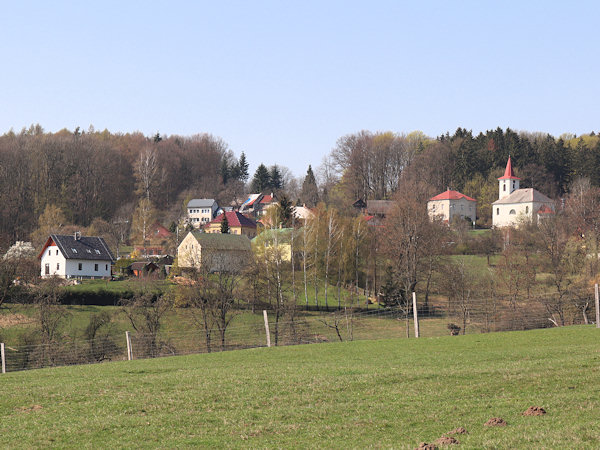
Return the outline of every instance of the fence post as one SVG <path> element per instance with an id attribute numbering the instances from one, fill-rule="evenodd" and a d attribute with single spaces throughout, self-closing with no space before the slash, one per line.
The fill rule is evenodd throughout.
<path id="1" fill-rule="evenodd" d="M 0 355 L 1 361 L 2 373 L 5 374 L 6 372 L 5 352 L 5 345 L 4 343 L 0 343 Z"/>
<path id="2" fill-rule="evenodd" d="M 267 347 L 271 347 L 270 333 L 268 321 L 267 311 L 265 310 L 263 310 L 263 312 L 265 327 L 267 343 Z"/>
<path id="3" fill-rule="evenodd" d="M 595 300 L 596 320 L 596 328 L 600 328 L 600 302 L 599 287 L 597 283 L 595 285 Z"/>
<path id="4" fill-rule="evenodd" d="M 418 338 L 420 337 L 419 326 L 418 316 L 417 305 L 416 294 L 413 290 L 412 297 L 413 295 L 413 313 L 414 321 L 415 337 Z"/>
<path id="5" fill-rule="evenodd" d="M 127 356 L 129 361 L 130 361 L 134 358 L 133 357 L 131 342 L 131 338 L 129 330 L 124 333 L 126 334 L 127 350 Z"/>

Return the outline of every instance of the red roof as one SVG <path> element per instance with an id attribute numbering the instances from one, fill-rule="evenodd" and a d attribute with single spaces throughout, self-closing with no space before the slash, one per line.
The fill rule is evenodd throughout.
<path id="1" fill-rule="evenodd" d="M 509 156 L 507 164 L 504 175 L 502 177 L 498 178 L 499 180 L 504 179 L 513 179 L 520 180 L 520 178 L 516 177 L 513 172 L 511 160 L 510 156 Z"/>
<path id="2" fill-rule="evenodd" d="M 457 191 L 452 190 L 448 189 L 448 190 L 431 198 L 430 201 L 441 200 L 458 200 L 463 198 L 469 201 L 476 201 L 476 200 Z"/>
<path id="3" fill-rule="evenodd" d="M 540 214 L 554 214 L 554 212 L 551 208 L 546 205 L 542 205 L 539 209 L 537 213 Z"/>
<path id="4" fill-rule="evenodd" d="M 217 223 L 221 223 L 223 220 L 224 215 L 227 217 L 228 225 L 231 227 L 239 227 L 256 228 L 256 223 L 252 220 L 248 218 L 240 213 L 236 211 L 229 211 L 221 214 L 206 225 Z"/>
<path id="5" fill-rule="evenodd" d="M 271 203 L 273 200 L 273 196 L 271 195 L 264 195 L 260 201 L 260 203 Z"/>
<path id="6" fill-rule="evenodd" d="M 172 234 L 169 230 L 157 222 L 155 222 L 151 228 L 152 232 L 152 236 L 155 238 L 167 238 L 171 236 Z"/>

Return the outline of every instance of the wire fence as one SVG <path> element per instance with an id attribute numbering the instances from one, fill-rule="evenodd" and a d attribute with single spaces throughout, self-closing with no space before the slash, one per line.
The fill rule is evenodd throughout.
<path id="1" fill-rule="evenodd" d="M 236 311 L 244 320 L 234 320 L 223 332 L 213 322 L 209 327 L 187 326 L 180 331 L 165 331 L 153 333 L 135 333 L 111 332 L 98 335 L 93 339 L 62 339 L 52 342 L 1 346 L 3 371 L 8 372 L 47 367 L 182 355 L 243 349 L 271 346 L 278 346 L 374 339 L 415 337 L 416 332 L 414 312 L 411 302 L 392 308 L 385 308 L 375 305 L 359 308 L 346 306 L 328 311 L 306 311 L 299 307 L 283 312 L 278 320 L 273 311 L 268 311 L 266 324 L 262 311 Z M 438 296 L 426 303 L 422 297 L 416 304 L 420 337 L 481 333 L 510 330 L 519 330 L 594 323 L 598 326 L 597 298 L 593 289 L 570 292 L 560 295 L 553 293 L 539 293 L 535 295 L 489 296 L 474 298 L 464 296 L 449 298 Z"/>

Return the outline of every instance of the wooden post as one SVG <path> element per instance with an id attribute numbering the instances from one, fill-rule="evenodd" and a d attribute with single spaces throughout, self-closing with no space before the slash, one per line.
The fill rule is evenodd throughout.
<path id="1" fill-rule="evenodd" d="M 267 343 L 267 347 L 271 347 L 270 331 L 269 328 L 267 312 L 266 310 L 263 310 L 263 314 L 264 318 L 265 328 Z"/>
<path id="2" fill-rule="evenodd" d="M 597 283 L 595 285 L 595 300 L 596 320 L 596 328 L 600 328 L 600 302 L 599 287 Z"/>
<path id="3" fill-rule="evenodd" d="M 0 343 L 0 355 L 1 361 L 2 373 L 5 374 L 6 372 L 5 352 L 5 345 L 4 343 Z"/>
<path id="4" fill-rule="evenodd" d="M 417 305 L 416 294 L 413 290 L 412 297 L 413 295 L 413 313 L 414 321 L 415 337 L 418 338 L 420 337 L 419 326 L 418 316 Z"/>
<path id="5" fill-rule="evenodd" d="M 130 361 L 134 358 L 133 357 L 131 342 L 131 338 L 129 330 L 124 333 L 126 334 L 127 348 L 127 356 L 129 361 Z"/>

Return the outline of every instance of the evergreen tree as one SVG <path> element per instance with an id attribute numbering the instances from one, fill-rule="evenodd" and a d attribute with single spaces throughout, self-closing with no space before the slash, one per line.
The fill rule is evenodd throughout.
<path id="1" fill-rule="evenodd" d="M 228 181 L 230 177 L 230 168 L 226 159 L 224 158 L 223 158 L 221 163 L 220 174 L 222 178 L 223 184 L 227 184 Z"/>
<path id="2" fill-rule="evenodd" d="M 223 213 L 223 219 L 221 222 L 221 226 L 220 230 L 221 234 L 229 234 L 230 230 L 229 229 L 229 225 L 226 213 Z"/>
<path id="3" fill-rule="evenodd" d="M 301 200 L 309 207 L 315 207 L 319 200 L 318 189 L 313 171 L 311 165 L 309 165 L 305 178 L 302 185 Z"/>
<path id="4" fill-rule="evenodd" d="M 265 165 L 261 163 L 256 170 L 252 181 L 251 188 L 253 192 L 258 193 L 262 193 L 270 188 L 270 180 L 271 180 L 270 176 L 269 171 Z"/>
<path id="5" fill-rule="evenodd" d="M 270 169 L 269 175 L 270 179 L 269 186 L 272 190 L 278 190 L 283 188 L 283 181 L 281 173 L 277 165 L 273 165 Z"/>
<path id="6" fill-rule="evenodd" d="M 239 159 L 237 167 L 238 171 L 238 179 L 244 183 L 248 180 L 249 174 L 248 170 L 249 166 L 244 152 L 242 152 Z"/>
<path id="7" fill-rule="evenodd" d="M 279 202 L 279 215 L 280 223 L 285 227 L 290 227 L 292 222 L 292 216 L 294 212 L 292 203 L 286 195 L 282 195 Z"/>

